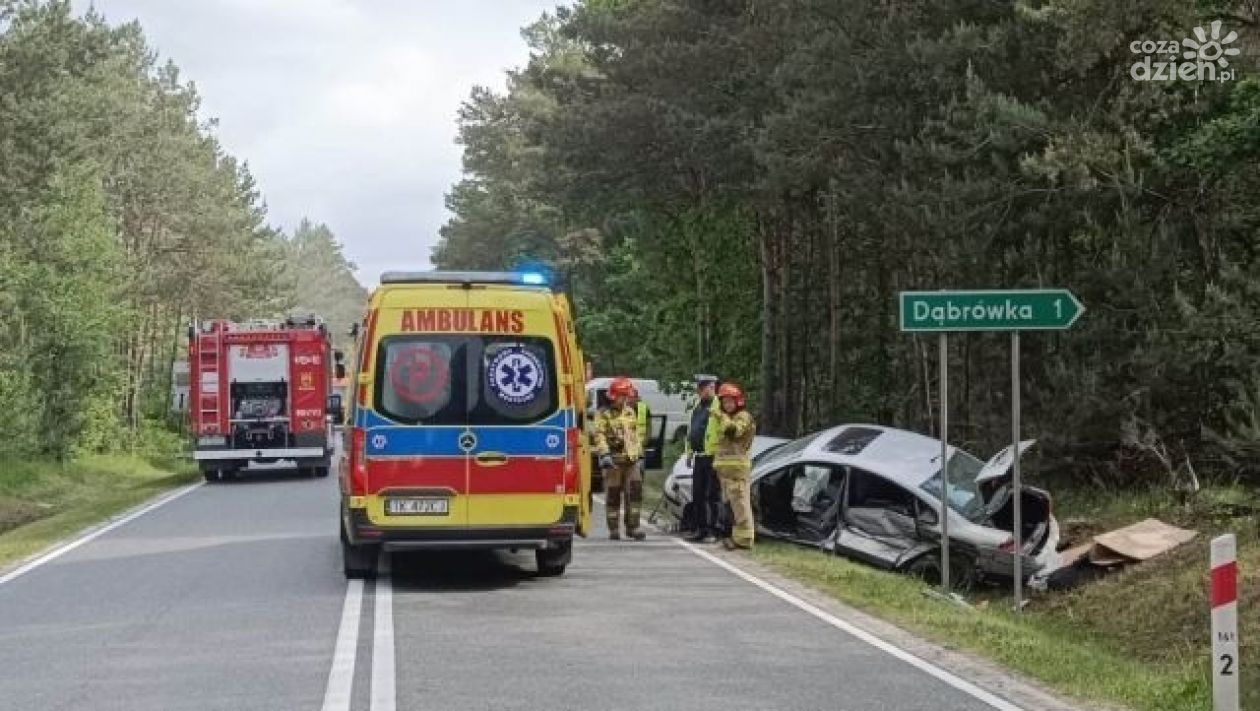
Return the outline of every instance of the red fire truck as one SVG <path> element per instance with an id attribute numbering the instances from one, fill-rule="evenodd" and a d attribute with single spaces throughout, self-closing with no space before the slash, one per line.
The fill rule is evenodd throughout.
<path id="1" fill-rule="evenodd" d="M 327 476 L 333 451 L 332 422 L 341 422 L 340 403 L 330 396 L 333 377 L 345 377 L 340 352 L 333 352 L 327 328 L 317 316 L 242 323 L 219 320 L 196 323 L 189 327 L 189 352 L 191 400 L 189 410 L 195 443 L 194 457 L 208 482 L 234 477 L 251 462 L 293 461 L 302 475 Z"/>

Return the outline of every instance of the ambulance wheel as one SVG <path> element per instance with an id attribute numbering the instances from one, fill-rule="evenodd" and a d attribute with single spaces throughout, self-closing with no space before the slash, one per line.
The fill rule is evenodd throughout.
<path id="1" fill-rule="evenodd" d="M 342 546 L 343 568 L 344 574 L 347 579 L 357 579 L 370 578 L 375 575 L 379 549 L 378 545 L 356 545 L 348 542 L 343 534 Z"/>
<path id="2" fill-rule="evenodd" d="M 563 575 L 572 557 L 572 541 L 568 540 L 556 548 L 540 549 L 535 551 L 537 569 L 540 576 L 551 577 Z"/>

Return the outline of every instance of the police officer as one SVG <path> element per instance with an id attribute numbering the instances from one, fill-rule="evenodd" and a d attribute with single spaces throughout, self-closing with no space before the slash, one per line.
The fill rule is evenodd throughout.
<path id="1" fill-rule="evenodd" d="M 636 410 L 628 404 L 635 392 L 628 378 L 618 377 L 609 384 L 608 393 L 611 403 L 608 409 L 599 415 L 596 428 L 595 443 L 604 480 L 606 500 L 606 517 L 610 540 L 620 540 L 620 522 L 623 494 L 625 501 L 625 529 L 627 537 L 634 540 L 644 540 L 647 536 L 640 528 L 640 512 L 642 497 L 642 472 L 640 464 L 643 452 L 638 433 Z"/>
<path id="2" fill-rule="evenodd" d="M 718 482 L 713 466 L 718 439 L 718 425 L 717 416 L 720 411 L 714 392 L 717 381 L 716 376 L 708 375 L 695 375 L 698 402 L 691 412 L 685 454 L 692 469 L 692 498 L 690 524 L 693 534 L 687 539 L 694 542 L 714 543 L 717 539 L 719 496 Z"/>
<path id="3" fill-rule="evenodd" d="M 755 433 L 755 422 L 745 408 L 745 397 L 740 388 L 732 383 L 724 383 L 717 391 L 720 409 L 715 418 L 718 424 L 719 437 L 714 458 L 714 468 L 721 485 L 723 497 L 731 507 L 733 518 L 732 534 L 722 542 L 727 550 L 752 548 L 754 536 L 750 498 L 750 477 L 751 463 L 749 453 Z"/>

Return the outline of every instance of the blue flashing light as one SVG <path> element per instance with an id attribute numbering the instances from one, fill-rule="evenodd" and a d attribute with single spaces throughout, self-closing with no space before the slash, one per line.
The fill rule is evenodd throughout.
<path id="1" fill-rule="evenodd" d="M 535 272 L 525 272 L 520 275 L 521 283 L 528 285 L 546 285 L 547 283 L 546 277 L 543 274 Z"/>

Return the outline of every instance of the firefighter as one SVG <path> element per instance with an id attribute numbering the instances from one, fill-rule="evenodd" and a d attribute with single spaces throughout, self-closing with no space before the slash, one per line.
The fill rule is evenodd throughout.
<path id="1" fill-rule="evenodd" d="M 714 394 L 717 378 L 711 375 L 695 375 L 698 400 L 690 415 L 685 454 L 692 469 L 692 502 L 683 527 L 691 529 L 693 534 L 686 540 L 703 543 L 715 543 L 718 525 L 719 490 L 713 463 L 718 440 L 718 430 L 717 415 L 720 410 Z"/>
<path id="2" fill-rule="evenodd" d="M 751 466 L 749 453 L 755 433 L 755 422 L 745 408 L 745 397 L 740 388 L 732 383 L 725 383 L 718 389 L 719 411 L 715 418 L 719 435 L 714 458 L 714 468 L 721 485 L 723 497 L 731 507 L 733 522 L 731 535 L 723 540 L 723 546 L 728 550 L 751 548 L 754 540 L 749 481 Z"/>
<path id="3" fill-rule="evenodd" d="M 611 403 L 608 409 L 600 415 L 597 423 L 595 442 L 605 486 L 607 523 L 610 540 L 620 540 L 620 522 L 623 494 L 625 502 L 625 530 L 627 538 L 640 541 L 646 538 L 645 532 L 640 529 L 640 510 L 642 498 L 642 471 L 640 466 L 643 450 L 639 437 L 636 410 L 628 404 L 635 394 L 633 386 L 628 378 L 620 377 L 613 380 L 608 389 L 608 395 Z"/>

